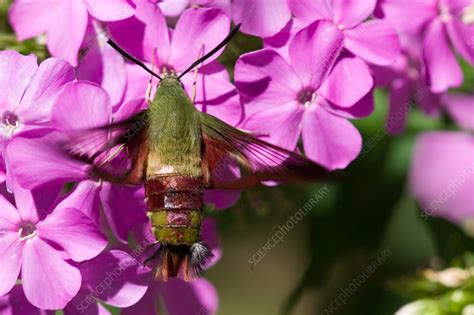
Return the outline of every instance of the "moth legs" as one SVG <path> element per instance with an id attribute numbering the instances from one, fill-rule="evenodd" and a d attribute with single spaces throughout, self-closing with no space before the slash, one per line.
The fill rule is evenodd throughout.
<path id="1" fill-rule="evenodd" d="M 193 105 L 195 102 L 197 91 L 197 85 L 196 87 L 198 76 L 198 70 L 200 69 L 201 65 L 200 66 L 195 68 L 194 71 L 194 78 L 192 92 L 192 96 L 191 98 Z M 198 59 L 202 57 L 204 54 L 204 45 L 202 45 L 200 51 L 198 58 Z"/>
<path id="2" fill-rule="evenodd" d="M 152 100 L 151 99 L 151 94 L 153 83 L 153 75 L 150 74 L 150 76 L 147 87 L 146 92 L 145 98 L 147 103 L 148 104 L 150 105 Z M 150 69 L 154 72 L 155 67 L 156 63 L 156 54 L 157 50 L 155 46 L 153 53 L 152 62 L 152 69 Z"/>

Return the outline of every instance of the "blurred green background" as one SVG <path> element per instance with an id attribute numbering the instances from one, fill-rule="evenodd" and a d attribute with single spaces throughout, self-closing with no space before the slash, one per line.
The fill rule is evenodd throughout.
<path id="1" fill-rule="evenodd" d="M 469 253 L 474 251 L 473 241 L 464 231 L 443 220 L 434 218 L 423 220 L 416 202 L 409 196 L 407 181 L 412 148 L 416 135 L 423 131 L 455 128 L 447 117 L 433 119 L 425 117 L 416 107 L 410 112 L 407 130 L 402 136 L 392 137 L 385 133 L 384 124 L 388 108 L 386 91 L 377 88 L 375 93 L 376 111 L 368 118 L 354 122 L 364 137 L 364 143 L 371 141 L 376 144 L 342 172 L 338 181 L 311 185 L 283 185 L 276 187 L 261 187 L 245 191 L 236 206 L 225 210 L 207 210 L 208 214 L 218 220 L 223 256 L 220 262 L 205 275 L 216 286 L 220 299 L 220 314 L 225 315 L 311 315 L 315 314 L 380 315 L 393 314 L 403 305 L 419 298 L 446 298 L 444 312 L 433 311 L 425 314 L 460 314 L 463 306 L 474 302 L 474 289 L 472 283 L 466 283 L 461 289 L 465 294 L 461 300 L 451 301 L 450 297 L 454 290 L 431 283 L 421 275 L 420 271 L 426 268 L 442 269 L 454 265 L 464 267 L 471 266 L 473 260 Z M 330 192 L 257 264 L 253 266 L 248 261 L 274 232 L 302 207 L 326 183 Z M 45 48 L 33 40 L 17 43 L 7 24 L 6 15 L 7 1 L 0 0 L 0 49 L 14 49 L 24 53 L 34 52 L 41 58 L 48 57 Z M 231 70 L 236 58 L 244 52 L 261 48 L 260 40 L 240 34 L 220 59 Z M 373 261 L 378 261 L 388 250 L 389 254 L 370 276 L 366 277 L 344 303 L 329 311 L 328 305 L 334 306 L 337 296 L 351 288 L 354 279 L 360 276 Z M 474 85 L 474 70 L 462 61 L 466 79 L 462 90 L 472 92 Z"/>

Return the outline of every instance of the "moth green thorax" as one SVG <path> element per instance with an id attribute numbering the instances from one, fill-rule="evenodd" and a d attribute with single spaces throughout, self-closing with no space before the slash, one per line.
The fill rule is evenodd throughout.
<path id="1" fill-rule="evenodd" d="M 84 142 L 94 137 L 87 135 L 66 146 L 69 153 L 79 159 L 90 161 L 93 176 L 113 183 L 132 185 L 145 185 L 148 217 L 156 243 L 152 245 L 154 252 L 145 262 L 156 261 L 156 276 L 165 280 L 169 277 L 182 276 L 185 280 L 199 275 L 212 256 L 210 248 L 201 241 L 201 226 L 204 201 L 204 191 L 210 189 L 242 189 L 263 181 L 315 180 L 327 174 L 325 169 L 297 153 L 280 148 L 227 124 L 215 117 L 197 110 L 179 79 L 225 46 L 240 28 L 238 24 L 220 44 L 194 63 L 180 75 L 167 74 L 162 77 L 149 69 L 141 62 L 127 53 L 113 42 L 108 42 L 121 54 L 160 80 L 153 100 L 148 102 L 148 108 L 123 121 L 91 130 L 92 134 L 106 132 L 108 141 L 95 152 L 84 152 L 84 147 L 97 148 L 96 144 L 88 147 Z M 220 176 L 228 171 L 229 165 L 239 165 L 242 177 L 234 179 Z M 114 161 L 125 156 L 127 160 L 126 166 L 117 171 Z"/>
<path id="2" fill-rule="evenodd" d="M 162 79 L 158 87 L 154 98 L 149 107 L 150 115 L 150 129 L 149 136 L 150 150 L 148 162 L 149 167 L 148 171 L 150 176 L 154 172 L 162 172 L 167 171 L 177 173 L 184 173 L 193 176 L 201 176 L 201 160 L 202 140 L 199 115 L 181 83 L 174 74 L 169 74 Z"/>

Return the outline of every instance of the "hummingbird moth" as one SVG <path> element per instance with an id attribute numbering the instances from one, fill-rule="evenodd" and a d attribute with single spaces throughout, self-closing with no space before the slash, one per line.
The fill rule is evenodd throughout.
<path id="1" fill-rule="evenodd" d="M 145 185 L 148 215 L 158 247 L 147 261 L 157 260 L 156 276 L 164 280 L 178 275 L 187 280 L 200 275 L 213 255 L 208 246 L 199 239 L 204 203 L 203 199 L 204 189 L 240 189 L 252 186 L 262 181 L 304 181 L 320 179 L 327 173 L 326 169 L 299 154 L 268 143 L 247 132 L 235 128 L 217 118 L 196 109 L 179 79 L 225 46 L 238 31 L 238 24 L 219 45 L 195 62 L 185 71 L 179 75 L 172 73 L 161 76 L 149 69 L 141 62 L 123 50 L 112 41 L 107 42 L 125 57 L 159 79 L 156 93 L 148 108 L 125 120 L 91 130 L 83 137 L 67 146 L 68 152 L 76 158 L 86 160 L 93 165 L 92 173 L 97 178 L 114 183 L 132 185 Z M 216 171 L 226 158 L 241 167 L 242 176 L 235 180 L 222 180 Z M 109 140 L 97 150 L 97 144 L 88 147 L 86 143 L 94 132 L 105 132 L 109 134 Z M 125 156 L 128 165 L 118 173 L 113 160 L 120 155 Z M 97 157 L 107 157 L 97 164 Z"/>

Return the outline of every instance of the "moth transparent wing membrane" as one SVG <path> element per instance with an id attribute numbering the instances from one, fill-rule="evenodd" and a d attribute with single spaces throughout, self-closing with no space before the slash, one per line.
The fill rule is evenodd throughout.
<path id="1" fill-rule="evenodd" d="M 144 178 L 145 164 L 147 160 L 148 148 L 147 136 L 148 124 L 148 112 L 145 110 L 137 114 L 126 120 L 99 127 L 93 129 L 68 132 L 69 142 L 62 147 L 73 157 L 92 165 L 91 175 L 100 179 L 114 183 L 121 184 L 140 184 Z"/>
<path id="2" fill-rule="evenodd" d="M 252 186 L 262 181 L 313 181 L 327 177 L 328 171 L 321 166 L 301 155 L 263 141 L 248 133 L 237 129 L 218 119 L 205 113 L 201 113 L 201 125 L 204 142 L 204 158 L 205 162 L 204 169 L 205 179 L 209 188 L 222 189 L 240 189 Z M 223 181 L 213 174 L 220 174 L 217 168 L 220 162 L 226 159 L 234 161 L 243 169 L 244 174 L 240 179 L 233 181 Z"/>

